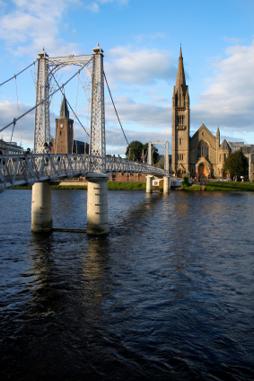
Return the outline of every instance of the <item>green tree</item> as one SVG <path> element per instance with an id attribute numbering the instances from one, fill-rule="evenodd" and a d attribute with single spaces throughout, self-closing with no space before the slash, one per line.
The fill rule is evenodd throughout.
<path id="1" fill-rule="evenodd" d="M 152 158 L 153 164 L 156 164 L 159 160 L 160 156 L 158 152 L 158 150 L 153 144 L 152 147 Z M 143 146 L 143 153 L 144 161 L 147 162 L 148 152 L 148 143 L 145 143 Z"/>
<path id="2" fill-rule="evenodd" d="M 224 164 L 224 171 L 229 174 L 230 178 L 232 179 L 236 177 L 237 177 L 237 180 L 240 180 L 240 176 L 248 177 L 248 162 L 247 158 L 243 154 L 242 150 L 239 150 L 229 155 Z"/>
<path id="3" fill-rule="evenodd" d="M 128 159 L 129 160 L 141 162 L 142 160 L 143 145 L 141 142 L 137 141 L 132 141 L 128 146 L 126 150 L 126 155 Z"/>
<path id="4" fill-rule="evenodd" d="M 141 162 L 147 162 L 148 150 L 148 143 L 142 144 L 141 142 L 137 141 L 132 141 L 128 146 L 126 150 L 126 155 L 128 159 L 129 160 Z M 158 149 L 152 145 L 152 152 L 153 164 L 155 164 L 159 161 L 160 155 L 159 157 Z"/>

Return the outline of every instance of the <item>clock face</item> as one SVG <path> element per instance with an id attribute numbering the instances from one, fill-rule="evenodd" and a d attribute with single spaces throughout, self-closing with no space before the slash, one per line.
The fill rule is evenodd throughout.
<path id="1" fill-rule="evenodd" d="M 61 129 L 65 126 L 61 123 L 60 126 Z"/>

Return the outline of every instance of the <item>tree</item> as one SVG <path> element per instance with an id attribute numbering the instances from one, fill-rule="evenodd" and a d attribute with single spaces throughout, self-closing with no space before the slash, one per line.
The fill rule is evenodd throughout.
<path id="1" fill-rule="evenodd" d="M 247 158 L 246 158 L 243 153 L 241 149 L 235 152 L 229 155 L 224 164 L 224 171 L 228 173 L 231 179 L 235 178 L 236 176 L 237 180 L 240 180 L 240 176 L 248 177 L 248 162 Z"/>
<path id="2" fill-rule="evenodd" d="M 126 155 L 129 160 L 141 162 L 147 162 L 148 150 L 148 143 L 144 144 L 138 141 L 132 141 L 128 146 L 126 150 Z M 160 155 L 159 157 L 158 149 L 152 145 L 152 154 L 153 162 L 154 164 L 158 162 Z"/>
<path id="3" fill-rule="evenodd" d="M 143 145 L 141 142 L 137 141 L 132 141 L 128 146 L 126 150 L 126 155 L 128 159 L 128 160 L 141 162 L 142 156 Z"/>
<path id="4" fill-rule="evenodd" d="M 158 150 L 153 144 L 152 147 L 152 160 L 153 164 L 156 164 L 159 160 L 160 156 L 158 152 Z M 148 152 L 148 143 L 145 143 L 143 146 L 143 155 L 145 159 L 144 161 L 147 162 Z"/>

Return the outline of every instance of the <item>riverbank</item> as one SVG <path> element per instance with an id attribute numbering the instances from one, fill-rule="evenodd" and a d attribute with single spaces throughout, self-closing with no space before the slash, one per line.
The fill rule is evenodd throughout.
<path id="1" fill-rule="evenodd" d="M 208 182 L 208 183 L 204 185 L 194 184 L 190 186 L 183 185 L 180 189 L 184 191 L 206 191 L 210 192 L 217 191 L 254 191 L 254 183 L 246 182 L 227 182 L 220 181 L 216 182 Z"/>
<path id="2" fill-rule="evenodd" d="M 205 191 L 209 192 L 220 191 L 254 191 L 254 183 L 244 182 L 224 182 L 209 182 L 204 185 L 194 184 L 189 186 L 183 185 L 176 190 L 180 191 L 184 191 L 188 192 L 197 191 Z M 108 190 L 127 190 L 131 191 L 135 190 L 140 190 L 145 191 L 146 187 L 146 184 L 142 182 L 124 182 L 108 181 Z M 55 190 L 87 190 L 87 183 L 80 183 L 76 182 L 72 184 L 70 183 L 65 184 L 63 182 L 59 184 L 51 184 L 51 188 Z M 33 187 L 30 185 L 24 185 L 20 186 L 15 186 L 11 189 L 19 189 L 23 190 L 30 189 Z"/>

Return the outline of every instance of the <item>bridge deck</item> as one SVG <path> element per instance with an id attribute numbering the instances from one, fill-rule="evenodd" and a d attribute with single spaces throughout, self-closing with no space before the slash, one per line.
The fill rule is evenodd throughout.
<path id="1" fill-rule="evenodd" d="M 0 156 L 0 188 L 7 188 L 14 185 L 33 184 L 34 182 L 55 181 L 65 178 L 69 178 L 82 176 L 85 177 L 90 172 L 90 168 L 94 166 L 95 161 L 101 160 L 101 158 L 82 154 L 83 155 L 73 154 L 26 154 L 22 155 L 12 155 Z M 123 173 L 136 173 L 149 174 L 161 177 L 165 175 L 165 171 L 159 168 L 142 163 L 132 162 L 121 158 L 107 157 L 106 160 L 106 173 L 120 172 Z"/>

